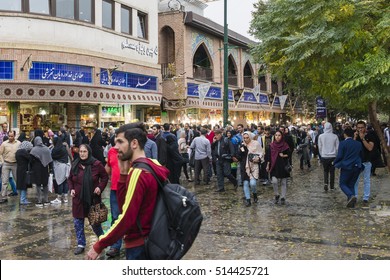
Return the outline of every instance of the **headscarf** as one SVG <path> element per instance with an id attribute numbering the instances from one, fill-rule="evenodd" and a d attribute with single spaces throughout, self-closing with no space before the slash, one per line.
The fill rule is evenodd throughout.
<path id="1" fill-rule="evenodd" d="M 64 144 L 63 143 L 63 137 L 61 136 L 56 136 L 53 138 L 53 142 L 54 146 L 51 152 L 52 156 L 53 159 L 59 162 L 64 163 L 68 163 L 68 153 Z"/>
<path id="2" fill-rule="evenodd" d="M 270 144 L 271 158 L 271 162 L 270 171 L 273 170 L 274 167 L 276 163 L 279 153 L 283 152 L 289 148 L 288 144 L 285 142 L 284 137 L 282 132 L 281 134 L 282 136 L 280 142 L 277 142 L 276 140 Z"/>
<path id="3" fill-rule="evenodd" d="M 36 129 L 34 132 L 34 136 L 33 143 L 35 147 L 35 139 L 36 137 L 40 137 L 42 141 L 44 134 L 43 130 L 39 129 Z"/>
<path id="4" fill-rule="evenodd" d="M 33 144 L 30 142 L 26 140 L 24 141 L 19 145 L 18 150 L 23 149 L 29 152 L 30 152 L 33 147 Z"/>
<path id="5" fill-rule="evenodd" d="M 30 154 L 39 159 L 42 164 L 44 167 L 48 166 L 49 163 L 52 162 L 51 152 L 49 148 L 44 145 L 42 141 L 42 138 L 38 136 L 34 140 L 34 146 L 31 151 Z"/>
<path id="6" fill-rule="evenodd" d="M 243 134 L 243 135 L 246 134 L 250 137 L 251 140 L 255 139 L 254 138 L 254 134 L 253 133 L 249 131 L 245 131 Z"/>
<path id="7" fill-rule="evenodd" d="M 18 141 L 22 142 L 26 140 L 26 133 L 24 132 L 22 132 L 17 139 Z"/>
<path id="8" fill-rule="evenodd" d="M 90 210 L 89 209 L 92 204 L 92 195 L 93 181 L 91 167 L 96 160 L 92 155 L 92 150 L 90 146 L 86 144 L 83 144 L 79 147 L 84 146 L 88 151 L 88 158 L 82 161 L 80 157 L 79 157 L 73 162 L 71 171 L 74 176 L 78 175 L 80 169 L 79 165 L 81 165 L 85 167 L 84 172 L 81 191 L 80 196 L 81 200 L 83 203 L 83 207 L 88 211 Z"/>

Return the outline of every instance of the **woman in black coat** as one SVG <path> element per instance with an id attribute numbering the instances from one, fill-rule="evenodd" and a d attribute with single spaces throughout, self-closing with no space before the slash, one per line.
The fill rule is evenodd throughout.
<path id="1" fill-rule="evenodd" d="M 24 140 L 20 145 L 15 155 L 17 164 L 17 171 L 16 178 L 18 183 L 17 184 L 17 188 L 20 192 L 20 204 L 22 205 L 26 205 L 31 203 L 27 200 L 27 188 L 31 188 L 32 187 L 31 182 L 27 182 L 27 178 L 26 174 L 29 169 L 30 157 L 30 152 L 33 147 L 32 143 L 28 141 Z"/>
<path id="2" fill-rule="evenodd" d="M 101 131 L 98 129 L 96 129 L 92 138 L 90 142 L 90 146 L 92 150 L 92 156 L 98 160 L 105 166 L 106 162 L 104 157 L 104 153 L 103 147 L 105 144 L 105 142 L 103 140 Z"/>
<path id="3" fill-rule="evenodd" d="M 32 184 L 36 186 L 37 192 L 37 200 L 36 207 L 42 207 L 45 205 L 50 205 L 50 202 L 48 200 L 48 184 L 50 171 L 53 170 L 51 152 L 48 147 L 43 144 L 41 137 L 36 137 L 34 140 L 34 147 L 30 153 L 30 157 L 32 173 Z"/>

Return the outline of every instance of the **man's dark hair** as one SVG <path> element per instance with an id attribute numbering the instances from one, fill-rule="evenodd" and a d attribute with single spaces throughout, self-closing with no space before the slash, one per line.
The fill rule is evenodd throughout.
<path id="1" fill-rule="evenodd" d="M 155 124 L 151 127 L 154 127 L 159 130 L 161 129 L 161 126 L 159 124 Z"/>
<path id="2" fill-rule="evenodd" d="M 168 123 L 164 123 L 163 125 L 164 131 L 170 131 L 170 124 Z"/>
<path id="3" fill-rule="evenodd" d="M 361 120 L 357 122 L 356 125 L 360 124 L 363 125 L 365 126 L 363 127 L 367 127 L 367 125 L 365 121 Z"/>
<path id="4" fill-rule="evenodd" d="M 220 129 L 218 129 L 214 131 L 215 134 L 219 134 L 217 135 L 223 134 L 223 131 Z"/>
<path id="5" fill-rule="evenodd" d="M 344 134 L 348 136 L 346 137 L 353 137 L 354 136 L 354 132 L 353 129 L 348 127 L 348 129 L 347 127 L 344 131 Z"/>
<path id="6" fill-rule="evenodd" d="M 207 130 L 205 129 L 201 129 L 200 131 L 202 135 L 206 135 L 207 134 Z"/>
<path id="7" fill-rule="evenodd" d="M 132 123 L 123 125 L 119 127 L 116 131 L 116 135 L 121 134 L 119 133 L 124 133 L 125 138 L 127 139 L 129 143 L 133 140 L 136 139 L 138 142 L 141 149 L 142 151 L 144 148 L 145 144 L 147 140 L 146 131 L 143 122 L 135 122 L 137 123 Z"/>

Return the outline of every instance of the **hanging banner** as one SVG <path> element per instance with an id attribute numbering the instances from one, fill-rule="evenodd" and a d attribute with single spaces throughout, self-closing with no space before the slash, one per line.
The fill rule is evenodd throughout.
<path id="1" fill-rule="evenodd" d="M 256 85 L 253 89 L 253 95 L 255 96 L 257 103 L 259 103 L 260 95 L 260 84 Z"/>
<path id="2" fill-rule="evenodd" d="M 200 101 L 203 103 L 204 100 L 211 86 L 211 82 L 209 82 L 207 83 L 198 85 L 198 89 Z"/>
<path id="3" fill-rule="evenodd" d="M 242 89 L 238 89 L 240 90 L 233 90 L 233 96 L 235 107 L 237 108 L 238 105 L 244 92 Z"/>
<path id="4" fill-rule="evenodd" d="M 288 97 L 288 95 L 282 95 L 280 96 L 279 97 L 280 104 L 282 111 L 284 107 L 287 99 Z"/>

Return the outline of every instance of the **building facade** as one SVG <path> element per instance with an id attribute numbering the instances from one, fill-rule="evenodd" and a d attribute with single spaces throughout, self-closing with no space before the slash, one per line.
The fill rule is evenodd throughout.
<path id="1" fill-rule="evenodd" d="M 161 72 L 158 60 L 158 1 L 124 0 L 8 0 L 0 2 L 0 122 L 9 122 L 11 129 L 29 132 L 36 128 L 57 130 L 64 124 L 77 128 L 107 127 L 110 123 L 115 126 L 137 119 L 145 121 L 152 115 L 156 115 L 155 110 L 159 110 L 162 98 L 161 89 Z"/>
<path id="2" fill-rule="evenodd" d="M 187 123 L 202 123 L 221 124 L 223 117 L 223 85 L 224 81 L 223 44 L 223 26 L 219 25 L 211 20 L 202 16 L 202 10 L 205 4 L 200 1 L 188 1 L 182 0 L 181 4 L 172 8 L 172 1 L 161 1 L 159 9 L 159 61 L 161 65 L 163 100 L 163 108 L 162 117 L 165 121 Z M 229 30 L 228 77 L 229 90 L 228 94 L 229 106 L 229 120 L 232 124 L 245 123 L 268 123 L 278 121 L 284 112 L 281 107 L 279 95 L 282 91 L 281 83 L 272 81 L 270 75 L 258 77 L 259 65 L 255 64 L 249 51 L 250 45 L 256 43 L 239 34 Z"/>

